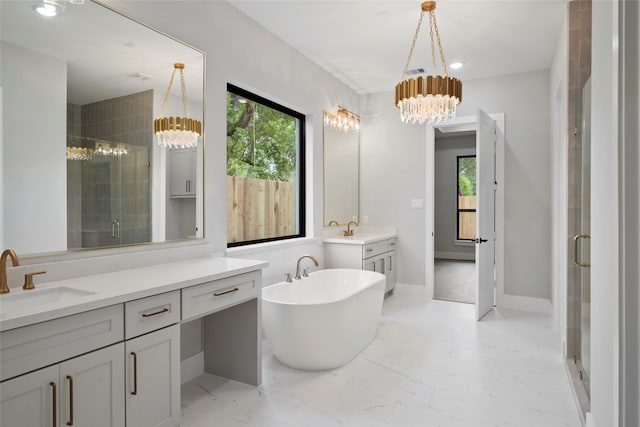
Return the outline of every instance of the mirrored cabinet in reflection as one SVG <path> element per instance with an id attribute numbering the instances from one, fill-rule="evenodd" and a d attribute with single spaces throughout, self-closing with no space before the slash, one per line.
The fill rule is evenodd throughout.
<path id="1" fill-rule="evenodd" d="M 190 117 L 203 120 L 204 53 L 141 24 L 97 2 L 87 0 L 82 4 L 69 6 L 59 16 L 43 17 L 36 13 L 31 2 L 0 1 L 1 39 L 0 83 L 2 102 L 2 181 L 3 185 L 0 246 L 13 248 L 20 255 L 27 255 L 203 237 L 202 215 L 203 139 L 190 151 L 187 165 L 179 171 L 171 166 L 171 151 L 156 144 L 153 123 L 162 109 L 168 82 L 176 62 L 183 63 Z M 167 99 L 163 117 L 182 116 L 183 104 L 180 85 L 174 85 Z M 183 180 L 185 192 L 176 198 L 172 183 Z"/>

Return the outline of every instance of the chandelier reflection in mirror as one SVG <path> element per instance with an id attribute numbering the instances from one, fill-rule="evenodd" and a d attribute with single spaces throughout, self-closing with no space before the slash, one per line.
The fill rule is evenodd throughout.
<path id="1" fill-rule="evenodd" d="M 401 121 L 407 123 L 444 122 L 455 118 L 457 106 L 462 102 L 462 83 L 459 79 L 448 76 L 447 67 L 434 11 L 436 6 L 435 1 L 425 1 L 421 6 L 422 10 L 402 77 L 402 81 L 395 86 L 395 106 L 400 109 Z M 431 54 L 433 65 L 433 75 L 406 79 L 408 70 L 425 12 L 429 18 L 429 27 L 431 46 Z M 436 75 L 436 57 L 435 46 L 436 40 L 443 69 L 443 76 Z"/>
<path id="2" fill-rule="evenodd" d="M 338 106 L 338 112 L 335 114 L 324 111 L 324 124 L 334 129 L 344 132 L 354 131 L 357 132 L 360 130 L 360 117 L 354 113 L 343 107 Z"/>
<path id="3" fill-rule="evenodd" d="M 188 106 L 188 102 L 186 94 L 186 87 L 184 77 L 184 64 L 175 62 L 174 67 L 158 118 L 154 120 L 154 132 L 157 136 L 158 143 L 161 147 L 170 148 L 187 148 L 196 147 L 201 133 L 202 126 L 200 121 L 189 117 Z M 171 87 L 175 76 L 176 70 L 179 70 L 181 84 L 181 88 L 184 117 L 163 117 L 164 111 L 166 107 Z"/>
<path id="4" fill-rule="evenodd" d="M 126 145 L 97 139 L 88 137 L 80 137 L 73 135 L 67 135 L 66 158 L 68 160 L 76 160 L 85 161 L 94 159 L 98 156 L 119 157 L 128 155 L 128 149 Z"/>

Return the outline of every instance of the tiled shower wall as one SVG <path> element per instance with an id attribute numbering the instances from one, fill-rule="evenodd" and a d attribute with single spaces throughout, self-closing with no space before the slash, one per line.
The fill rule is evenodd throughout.
<path id="1" fill-rule="evenodd" d="M 82 171 L 82 162 L 78 161 L 67 160 L 67 247 L 70 249 L 82 247 L 82 181 L 81 177 Z M 81 135 L 81 105 L 68 103 L 67 106 L 67 138 Z"/>
<path id="2" fill-rule="evenodd" d="M 568 53 L 569 57 L 568 98 L 568 180 L 568 230 L 567 243 L 568 247 L 567 274 L 567 355 L 571 358 L 581 359 L 580 348 L 580 332 L 582 292 L 580 280 L 581 269 L 574 264 L 574 236 L 585 231 L 578 220 L 582 215 L 582 193 L 578 190 L 580 185 L 582 173 L 582 91 L 584 86 L 591 74 L 591 32 L 592 4 L 591 0 L 577 0 L 569 2 L 569 46 Z"/>
<path id="3" fill-rule="evenodd" d="M 124 144 L 128 150 L 128 154 L 120 157 L 94 155 L 91 161 L 68 161 L 68 175 L 73 174 L 73 180 L 68 180 L 68 190 L 70 195 L 76 195 L 78 178 L 81 182 L 81 221 L 69 220 L 69 244 L 77 242 L 76 233 L 81 236 L 81 247 L 93 247 L 130 244 L 151 241 L 151 171 L 149 162 L 153 135 L 152 131 L 153 111 L 153 90 L 83 105 L 81 109 L 81 136 L 105 141 L 109 143 Z M 114 221 L 119 221 L 119 237 L 114 237 L 112 225 Z M 80 164 L 80 178 L 76 174 L 76 164 Z M 74 216 L 78 211 L 77 206 L 74 206 Z M 78 233 L 79 222 L 82 227 Z"/>

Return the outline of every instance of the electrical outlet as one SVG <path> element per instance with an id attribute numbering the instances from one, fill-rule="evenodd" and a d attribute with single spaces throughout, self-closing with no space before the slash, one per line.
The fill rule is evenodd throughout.
<path id="1" fill-rule="evenodd" d="M 411 208 L 418 209 L 424 208 L 424 199 L 412 199 L 411 202 Z"/>
<path id="2" fill-rule="evenodd" d="M 362 219 L 362 223 L 364 224 L 368 224 L 368 217 L 367 215 L 363 215 Z"/>

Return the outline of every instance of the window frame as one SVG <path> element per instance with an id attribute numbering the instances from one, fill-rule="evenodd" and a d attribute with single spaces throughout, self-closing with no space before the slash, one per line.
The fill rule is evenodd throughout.
<path id="1" fill-rule="evenodd" d="M 251 101 L 255 102 L 293 117 L 298 120 L 298 136 L 296 158 L 297 164 L 297 177 L 298 199 L 297 213 L 298 233 L 290 235 L 242 241 L 242 242 L 227 242 L 227 248 L 232 248 L 293 239 L 306 237 L 306 115 L 230 83 L 227 83 L 227 91 L 245 98 Z M 225 162 L 225 167 L 227 166 L 228 158 Z M 225 137 L 225 149 L 227 142 Z"/>
<path id="2" fill-rule="evenodd" d="M 472 154 L 470 155 L 457 155 L 456 158 L 456 241 L 463 242 L 472 242 L 476 240 L 473 238 L 460 238 L 460 212 L 477 212 L 477 208 L 475 209 L 461 209 L 460 206 L 459 192 L 460 164 L 460 160 L 467 158 L 476 158 L 476 168 L 477 166 L 477 154 Z M 476 184 L 476 198 L 477 196 L 477 182 Z"/>

